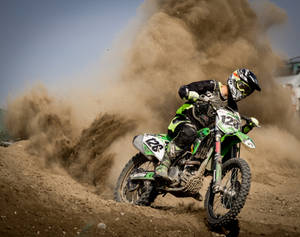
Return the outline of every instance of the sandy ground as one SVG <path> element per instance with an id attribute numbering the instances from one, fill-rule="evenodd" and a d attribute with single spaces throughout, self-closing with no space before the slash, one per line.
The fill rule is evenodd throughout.
<path id="1" fill-rule="evenodd" d="M 171 196 L 159 197 L 152 207 L 141 207 L 118 203 L 108 199 L 112 196 L 109 190 L 100 196 L 96 194 L 100 191 L 93 187 L 76 182 L 62 169 L 58 167 L 45 168 L 41 158 L 29 155 L 25 149 L 27 142 L 23 141 L 12 145 L 8 148 L 0 148 L 0 236 L 158 236 L 224 236 L 209 230 L 205 223 L 205 212 L 202 202 L 196 202 L 190 199 L 177 199 Z M 228 236 L 256 236 L 300 236 L 300 181 L 294 169 L 289 176 L 287 171 L 283 175 L 279 172 L 269 173 L 267 177 L 254 175 L 250 194 L 246 204 L 239 217 L 239 223 L 234 227 L 232 232 L 227 232 Z"/>

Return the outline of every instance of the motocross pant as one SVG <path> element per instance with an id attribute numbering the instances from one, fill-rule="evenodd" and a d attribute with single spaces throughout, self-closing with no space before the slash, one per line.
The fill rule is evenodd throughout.
<path id="1" fill-rule="evenodd" d="M 169 137 L 173 138 L 172 140 L 169 144 L 167 150 L 167 154 L 171 159 L 177 156 L 177 154 L 183 150 L 184 150 L 191 146 L 197 136 L 197 131 L 196 127 L 190 120 L 183 118 L 178 117 L 176 116 L 171 122 L 168 128 L 168 133 Z"/>
<path id="2" fill-rule="evenodd" d="M 156 168 L 156 175 L 157 175 L 166 179 L 168 179 L 168 170 L 170 166 L 173 159 L 182 152 L 192 145 L 197 136 L 197 130 L 195 125 L 191 123 L 191 121 L 187 119 L 183 119 L 179 117 L 176 116 L 171 122 L 168 128 L 168 136 L 172 139 L 168 146 L 160 165 Z"/>

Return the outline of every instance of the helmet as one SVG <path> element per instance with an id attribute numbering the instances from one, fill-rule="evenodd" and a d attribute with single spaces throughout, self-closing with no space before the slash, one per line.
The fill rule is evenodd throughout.
<path id="1" fill-rule="evenodd" d="M 252 93 L 255 90 L 261 91 L 261 89 L 258 83 L 258 81 L 254 73 L 252 72 L 248 69 L 239 69 L 235 71 L 229 76 L 229 77 L 227 81 L 228 87 L 234 101 L 238 101 L 246 97 Z"/>

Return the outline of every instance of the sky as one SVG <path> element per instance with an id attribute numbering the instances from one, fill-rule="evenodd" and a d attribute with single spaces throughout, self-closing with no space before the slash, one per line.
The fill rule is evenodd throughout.
<path id="1" fill-rule="evenodd" d="M 69 80 L 74 77 L 87 75 L 89 71 L 97 67 L 102 55 L 111 47 L 114 40 L 136 14 L 137 8 L 144 0 L 113 0 L 109 1 L 103 0 L 11 0 L 0 0 L 0 106 L 4 105 L 8 95 L 14 96 L 25 88 L 29 88 L 37 82 L 41 82 L 47 86 L 56 85 Z"/>
<path id="2" fill-rule="evenodd" d="M 300 17 L 299 19 L 300 11 L 300 0 L 270 0 L 275 4 L 286 11 L 288 17 L 286 23 L 280 26 L 275 27 L 270 30 L 269 35 L 273 48 L 283 53 L 290 58 L 300 56 Z"/>
<path id="3" fill-rule="evenodd" d="M 120 33 L 136 15 L 138 7 L 144 0 L 42 0 L 0 0 L 0 107 L 5 107 L 7 97 L 16 95 L 26 88 L 29 88 L 37 82 L 41 82 L 47 86 L 59 85 L 76 77 L 84 77 L 99 66 L 100 59 L 112 46 L 115 39 Z M 271 0 L 276 4 L 287 11 L 288 21 L 285 25 L 273 28 L 270 32 L 271 41 L 275 48 L 291 57 L 300 55 L 300 21 L 298 16 L 300 11 L 300 0 Z"/>

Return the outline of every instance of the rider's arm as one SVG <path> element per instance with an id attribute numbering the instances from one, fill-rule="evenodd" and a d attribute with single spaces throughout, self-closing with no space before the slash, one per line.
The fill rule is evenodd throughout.
<path id="1" fill-rule="evenodd" d="M 190 101 L 195 101 L 200 98 L 199 97 L 200 95 L 205 93 L 208 91 L 212 92 L 216 89 L 217 83 L 216 81 L 212 80 L 204 80 L 206 81 L 201 81 L 190 83 L 191 84 L 181 86 L 178 92 L 180 97 L 183 99 Z"/>

